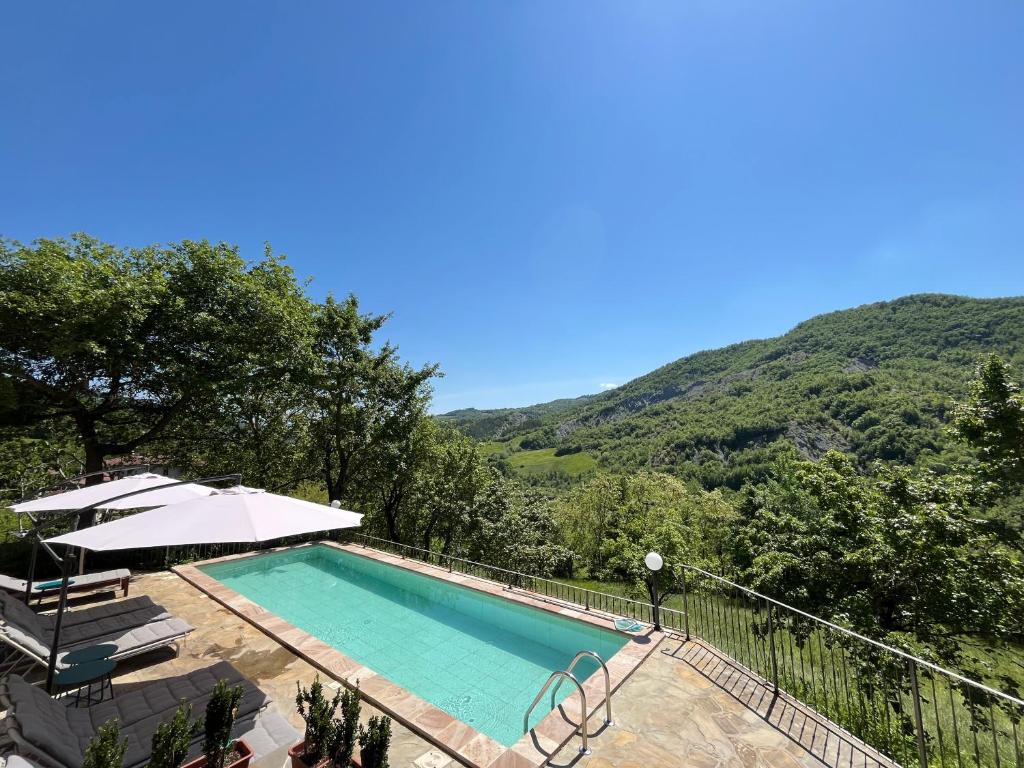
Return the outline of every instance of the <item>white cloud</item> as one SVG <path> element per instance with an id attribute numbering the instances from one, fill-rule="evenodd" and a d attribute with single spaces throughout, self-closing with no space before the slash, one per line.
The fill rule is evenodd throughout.
<path id="1" fill-rule="evenodd" d="M 604 390 L 608 390 L 613 389 L 618 387 L 619 385 L 615 383 L 600 383 L 599 385 L 600 389 Z"/>

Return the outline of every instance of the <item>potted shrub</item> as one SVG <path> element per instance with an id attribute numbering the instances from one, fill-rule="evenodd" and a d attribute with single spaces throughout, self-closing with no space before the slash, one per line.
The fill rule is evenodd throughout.
<path id="1" fill-rule="evenodd" d="M 355 690 L 346 690 L 341 694 L 340 709 L 340 717 L 335 721 L 334 736 L 334 742 L 331 748 L 332 761 L 334 768 L 349 768 L 360 764 L 354 757 L 359 728 L 359 719 L 361 710 L 359 689 L 357 680 Z"/>
<path id="2" fill-rule="evenodd" d="M 243 689 L 240 685 L 230 689 L 226 680 L 220 679 L 216 685 L 207 705 L 203 728 L 204 732 L 203 755 L 186 764 L 184 768 L 247 768 L 253 754 L 252 749 L 242 739 L 232 740 L 231 735 L 237 713 L 238 704 L 243 694 Z"/>
<path id="3" fill-rule="evenodd" d="M 361 768 L 388 768 L 388 761 L 387 754 L 391 737 L 391 721 L 389 717 L 383 716 L 371 716 L 366 727 L 360 727 L 359 739 Z"/>
<path id="4" fill-rule="evenodd" d="M 171 721 L 160 725 L 153 736 L 151 744 L 151 754 L 148 768 L 179 768 L 186 759 L 192 741 L 201 728 L 200 723 L 192 718 L 192 706 L 186 701 L 182 699 Z"/>
<path id="5" fill-rule="evenodd" d="M 91 739 L 86 748 L 81 768 L 123 768 L 124 758 L 128 743 L 127 739 L 121 740 L 119 726 L 116 718 L 106 722 L 98 728 L 96 735 Z"/>
<path id="6" fill-rule="evenodd" d="M 304 739 L 287 750 L 294 768 L 316 768 L 316 766 L 325 765 L 331 760 L 331 748 L 336 742 L 336 725 L 334 717 L 342 698 L 340 691 L 330 700 L 326 696 L 318 674 L 309 688 L 305 689 L 297 682 L 296 708 L 305 723 Z"/>

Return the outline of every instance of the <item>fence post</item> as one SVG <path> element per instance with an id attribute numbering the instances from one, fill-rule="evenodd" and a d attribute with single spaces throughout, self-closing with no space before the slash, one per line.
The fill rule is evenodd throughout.
<path id="1" fill-rule="evenodd" d="M 917 666 L 915 660 L 911 659 L 908 662 L 910 683 L 911 689 L 918 755 L 921 768 L 927 768 L 928 763 L 927 750 L 923 721 L 917 673 Z"/>
<path id="2" fill-rule="evenodd" d="M 685 638 L 688 642 L 690 639 L 688 598 L 686 580 L 686 568 L 684 565 L 681 570 L 681 589 L 684 612 L 684 624 Z"/>
<path id="3" fill-rule="evenodd" d="M 768 613 L 768 630 L 770 657 L 772 676 L 772 680 L 775 691 L 777 695 L 779 689 L 776 651 L 774 637 L 774 623 L 772 617 L 772 605 L 766 599 L 766 605 Z"/>

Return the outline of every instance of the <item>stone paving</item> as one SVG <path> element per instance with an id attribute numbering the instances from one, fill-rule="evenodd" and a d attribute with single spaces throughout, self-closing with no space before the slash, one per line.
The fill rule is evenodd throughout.
<path id="1" fill-rule="evenodd" d="M 726 658 L 696 642 L 667 637 L 612 697 L 615 726 L 604 728 L 600 712 L 590 719 L 592 755 L 578 755 L 579 736 L 552 757 L 550 765 L 586 768 L 638 768 L 680 766 L 754 768 L 758 766 L 785 768 L 815 767 L 872 768 L 890 765 L 834 725 L 782 696 L 773 699 L 771 689 L 746 675 Z M 175 658 L 171 653 L 155 653 L 122 666 L 114 682 L 135 682 L 184 672 L 226 659 L 274 698 L 280 711 L 298 728 L 302 725 L 293 706 L 296 680 L 306 685 L 317 673 L 309 664 L 172 572 L 142 575 L 132 583 L 132 594 L 147 594 L 196 627 Z M 458 763 L 398 723 L 394 723 L 390 764 L 396 768 L 455 768 Z M 281 768 L 286 759 L 282 752 L 262 760 L 257 768 Z M 363 705 L 364 718 L 374 711 Z"/>

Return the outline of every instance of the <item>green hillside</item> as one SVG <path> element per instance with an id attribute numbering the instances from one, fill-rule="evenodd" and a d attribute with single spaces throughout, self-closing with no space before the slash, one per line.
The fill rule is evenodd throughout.
<path id="1" fill-rule="evenodd" d="M 746 478 L 759 474 L 775 457 L 789 453 L 817 458 L 830 448 L 842 449 L 867 462 L 877 459 L 942 466 L 954 458 L 957 449 L 945 435 L 946 412 L 952 400 L 962 395 L 975 363 L 985 352 L 996 352 L 1019 364 L 1024 360 L 1024 297 L 984 300 L 926 293 L 817 316 L 777 338 L 750 341 L 684 357 L 616 389 L 598 395 L 515 409 L 491 411 L 465 410 L 443 415 L 476 439 L 491 441 L 490 454 L 536 481 L 541 475 L 560 482 L 593 466 L 617 471 L 653 467 L 699 480 L 709 487 L 739 487 Z M 572 457 L 573 469 L 545 466 L 544 461 Z"/>

